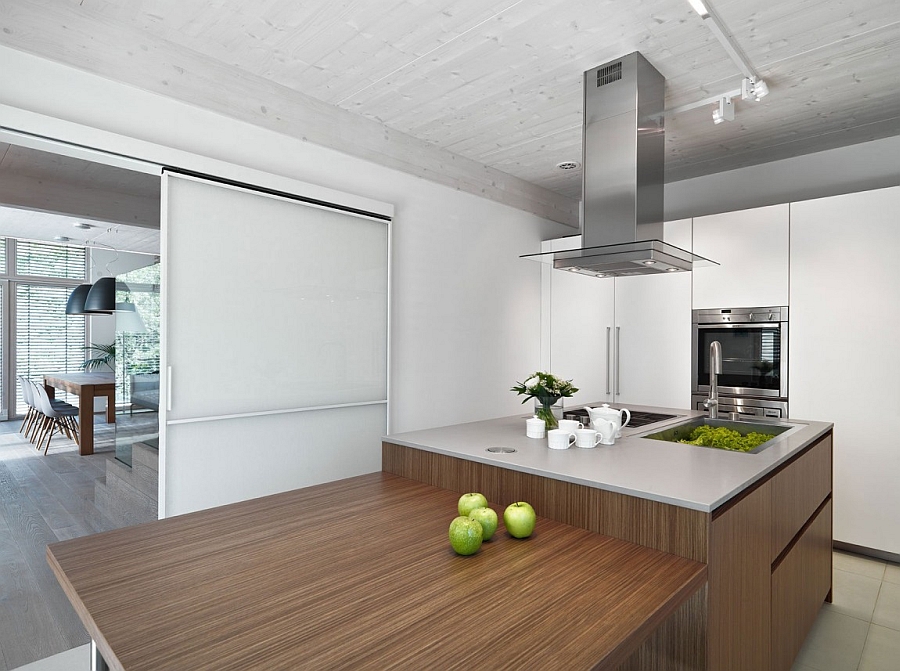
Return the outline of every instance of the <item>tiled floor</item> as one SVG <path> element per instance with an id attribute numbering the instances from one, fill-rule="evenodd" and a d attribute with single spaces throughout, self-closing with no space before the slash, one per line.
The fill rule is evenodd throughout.
<path id="1" fill-rule="evenodd" d="M 833 603 L 824 605 L 791 671 L 900 671 L 900 566 L 851 554 L 834 552 Z"/>

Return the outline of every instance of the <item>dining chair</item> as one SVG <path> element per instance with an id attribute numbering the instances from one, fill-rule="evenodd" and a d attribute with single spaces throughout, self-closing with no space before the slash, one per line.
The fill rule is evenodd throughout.
<path id="1" fill-rule="evenodd" d="M 33 437 L 29 435 L 35 427 L 39 424 L 38 417 L 42 414 L 35 405 L 31 382 L 22 375 L 17 376 L 23 400 L 28 407 L 19 431 L 31 442 L 34 442 Z"/>
<path id="2" fill-rule="evenodd" d="M 37 447 L 38 451 L 46 439 L 44 454 L 48 453 L 50 442 L 54 433 L 58 431 L 72 440 L 79 445 L 78 427 L 76 418 L 79 412 L 78 408 L 69 404 L 53 404 L 43 386 L 32 382 L 34 393 L 34 398 L 37 408 L 45 415 L 40 425 Z"/>

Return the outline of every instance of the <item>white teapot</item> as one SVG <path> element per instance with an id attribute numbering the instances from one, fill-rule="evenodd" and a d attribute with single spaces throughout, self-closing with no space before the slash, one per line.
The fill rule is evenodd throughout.
<path id="1" fill-rule="evenodd" d="M 617 432 L 617 427 L 614 421 L 598 417 L 596 418 L 592 418 L 591 423 L 593 429 L 596 430 L 600 439 L 600 444 L 607 445 L 614 445 Z"/>
<path id="2" fill-rule="evenodd" d="M 612 421 L 616 428 L 615 437 L 621 437 L 621 428 L 625 427 L 630 421 L 631 417 L 630 411 L 624 408 L 620 409 L 611 408 L 606 402 L 597 408 L 584 407 L 590 417 L 592 427 L 596 429 L 595 421 L 599 419 Z M 625 415 L 624 421 L 621 417 Z"/>

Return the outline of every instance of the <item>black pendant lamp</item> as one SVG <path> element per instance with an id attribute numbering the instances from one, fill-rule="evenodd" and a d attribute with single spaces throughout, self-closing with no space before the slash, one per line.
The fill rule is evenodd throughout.
<path id="1" fill-rule="evenodd" d="M 70 315 L 86 315 L 84 307 L 86 298 L 92 287 L 92 284 L 82 284 L 74 289 L 69 298 L 66 305 L 65 314 Z"/>
<path id="2" fill-rule="evenodd" d="M 104 277 L 97 280 L 89 290 L 84 301 L 84 312 L 87 314 L 111 314 L 115 311 L 116 285 L 116 277 Z"/>

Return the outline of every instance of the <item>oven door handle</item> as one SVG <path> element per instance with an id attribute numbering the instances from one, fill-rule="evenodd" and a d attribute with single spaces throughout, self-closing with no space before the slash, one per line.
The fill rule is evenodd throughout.
<path id="1" fill-rule="evenodd" d="M 776 330 L 782 326 L 782 322 L 766 322 L 760 323 L 731 322 L 727 323 L 717 323 L 713 324 L 707 323 L 699 324 L 695 324 L 698 330 L 720 329 L 723 328 L 732 329 L 736 328 L 747 329 L 763 329 Z"/>

